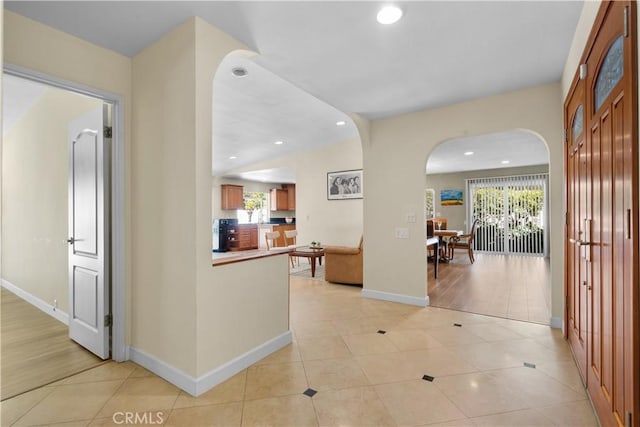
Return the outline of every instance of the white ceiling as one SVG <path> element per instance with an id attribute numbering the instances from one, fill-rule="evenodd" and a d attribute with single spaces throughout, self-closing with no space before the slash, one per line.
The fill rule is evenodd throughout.
<path id="1" fill-rule="evenodd" d="M 444 142 L 435 148 L 428 159 L 426 169 L 426 174 L 436 174 L 466 171 L 496 169 L 512 167 L 549 164 L 548 151 L 546 145 L 539 137 L 530 132 L 518 130 L 504 132 L 485 135 L 460 138 Z M 474 154 L 465 155 L 468 151 Z"/>
<path id="2" fill-rule="evenodd" d="M 358 138 L 358 133 L 356 127 L 348 116 L 296 87 L 249 59 L 237 54 L 231 54 L 224 59 L 214 78 L 213 115 L 214 140 L 213 149 L 213 174 L 217 175 L 265 160 L 273 159 L 318 147 L 324 144 Z M 232 73 L 234 67 L 241 67 L 247 70 L 247 76 L 239 78 Z M 290 182 L 280 180 L 280 175 L 263 178 L 272 182 Z M 336 121 L 345 121 L 347 125 L 337 126 Z M 275 145 L 275 141 L 282 141 L 282 145 Z"/>
<path id="3" fill-rule="evenodd" d="M 305 141 L 299 145 L 338 142 L 344 135 L 325 128 L 316 139 L 306 127 L 291 127 L 286 135 L 283 120 L 269 120 L 268 116 L 291 117 L 291 125 L 309 119 L 307 114 L 299 119 L 290 116 L 289 102 L 303 100 L 287 90 L 270 90 L 270 86 L 283 87 L 283 80 L 331 105 L 315 119 L 322 124 L 335 122 L 336 108 L 343 112 L 355 112 L 372 119 L 440 106 L 559 80 L 582 7 L 579 1 L 446 2 L 428 1 L 397 2 L 405 12 L 398 24 L 383 26 L 374 21 L 377 10 L 384 3 L 375 1 L 214 1 L 144 1 L 138 2 L 104 1 L 5 1 L 6 8 L 130 57 L 193 15 L 199 16 L 241 41 L 259 54 L 250 61 L 264 69 L 256 68 L 253 74 L 264 76 L 260 98 L 252 97 L 247 88 L 236 88 L 245 93 L 237 99 L 215 99 L 225 105 L 213 107 L 236 117 L 216 126 L 214 139 L 225 146 L 222 157 L 239 145 L 244 159 L 250 140 L 241 143 L 224 140 L 234 131 L 223 127 L 254 127 L 256 142 L 275 140 Z M 255 126 L 243 114 L 254 100 L 266 110 L 253 113 L 258 117 Z M 230 165 L 217 165 L 215 160 L 213 170 L 225 170 Z M 270 103 L 262 99 L 265 93 L 271 93 Z M 271 131 L 266 125 L 276 123 Z"/>

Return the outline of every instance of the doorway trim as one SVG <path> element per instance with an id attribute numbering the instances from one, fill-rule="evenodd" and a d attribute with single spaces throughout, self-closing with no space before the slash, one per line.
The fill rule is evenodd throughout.
<path id="1" fill-rule="evenodd" d="M 111 358 L 117 362 L 129 360 L 128 348 L 126 344 L 126 306 L 125 265 L 126 261 L 125 228 L 125 175 L 124 134 L 124 116 L 123 97 L 119 95 L 22 67 L 13 64 L 3 63 L 3 69 L 4 73 L 44 84 L 50 86 L 99 99 L 113 105 L 113 131 L 111 151 L 111 235 L 111 291 L 113 323 L 112 327 Z"/>

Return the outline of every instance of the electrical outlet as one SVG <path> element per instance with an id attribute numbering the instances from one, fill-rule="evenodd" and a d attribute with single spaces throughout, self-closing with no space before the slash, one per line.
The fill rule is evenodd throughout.
<path id="1" fill-rule="evenodd" d="M 406 214 L 406 222 L 409 223 L 415 223 L 416 221 L 416 214 L 411 212 Z"/>
<path id="2" fill-rule="evenodd" d="M 409 237 L 409 229 L 407 228 L 396 228 L 395 231 L 395 237 L 399 239 L 408 239 Z"/>

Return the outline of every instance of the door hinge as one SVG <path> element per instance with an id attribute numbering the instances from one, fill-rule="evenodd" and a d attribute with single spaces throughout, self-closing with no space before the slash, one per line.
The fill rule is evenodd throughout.
<path id="1" fill-rule="evenodd" d="M 103 136 L 106 138 L 112 138 L 112 127 L 108 126 L 104 126 L 103 129 Z"/>
<path id="2" fill-rule="evenodd" d="M 586 62 L 585 64 L 580 64 L 579 69 L 579 76 L 580 80 L 584 80 L 587 76 L 588 70 Z"/>
<path id="3" fill-rule="evenodd" d="M 624 36 L 625 38 L 629 36 L 629 13 L 628 6 L 625 6 L 623 10 L 624 20 Z"/>
<path id="4" fill-rule="evenodd" d="M 568 142 L 568 129 L 565 128 L 564 131 L 564 141 L 565 143 Z"/>
<path id="5" fill-rule="evenodd" d="M 108 314 L 104 316 L 104 326 L 107 327 L 111 327 L 113 324 L 113 319 L 112 314 Z"/>

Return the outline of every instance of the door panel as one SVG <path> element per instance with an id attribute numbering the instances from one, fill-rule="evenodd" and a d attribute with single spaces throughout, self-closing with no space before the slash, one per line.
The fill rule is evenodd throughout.
<path id="1" fill-rule="evenodd" d="M 109 265 L 108 200 L 108 155 L 103 132 L 103 108 L 102 106 L 70 122 L 69 127 L 69 227 L 70 234 L 69 244 L 69 336 L 74 340 L 103 359 L 108 358 L 110 350 L 109 329 L 105 318 L 110 312 L 108 265 Z"/>
<path id="2" fill-rule="evenodd" d="M 577 243 L 583 238 L 581 227 L 585 215 L 587 200 L 586 176 L 587 147 L 586 147 L 583 127 L 575 124 L 582 122 L 584 109 L 583 101 L 584 95 L 584 83 L 580 81 L 573 91 L 567 103 L 565 111 L 565 121 L 572 124 L 568 129 L 567 140 L 565 145 L 567 202 L 566 247 L 565 251 L 567 262 L 567 334 L 582 378 L 586 379 L 587 353 L 587 287 L 585 283 L 585 276 L 586 272 L 585 261 L 581 256 L 581 248 Z"/>
<path id="3" fill-rule="evenodd" d="M 97 165 L 99 155 L 100 143 L 97 137 L 97 130 L 89 129 L 84 129 L 76 136 L 77 140 L 73 143 L 72 150 L 73 165 L 72 169 L 73 177 L 72 205 L 74 210 L 72 214 L 73 222 L 71 233 L 75 237 L 74 251 L 89 256 L 98 256 L 97 244 L 98 224 L 97 212 L 98 206 L 96 190 L 98 186 L 99 172 Z"/>

